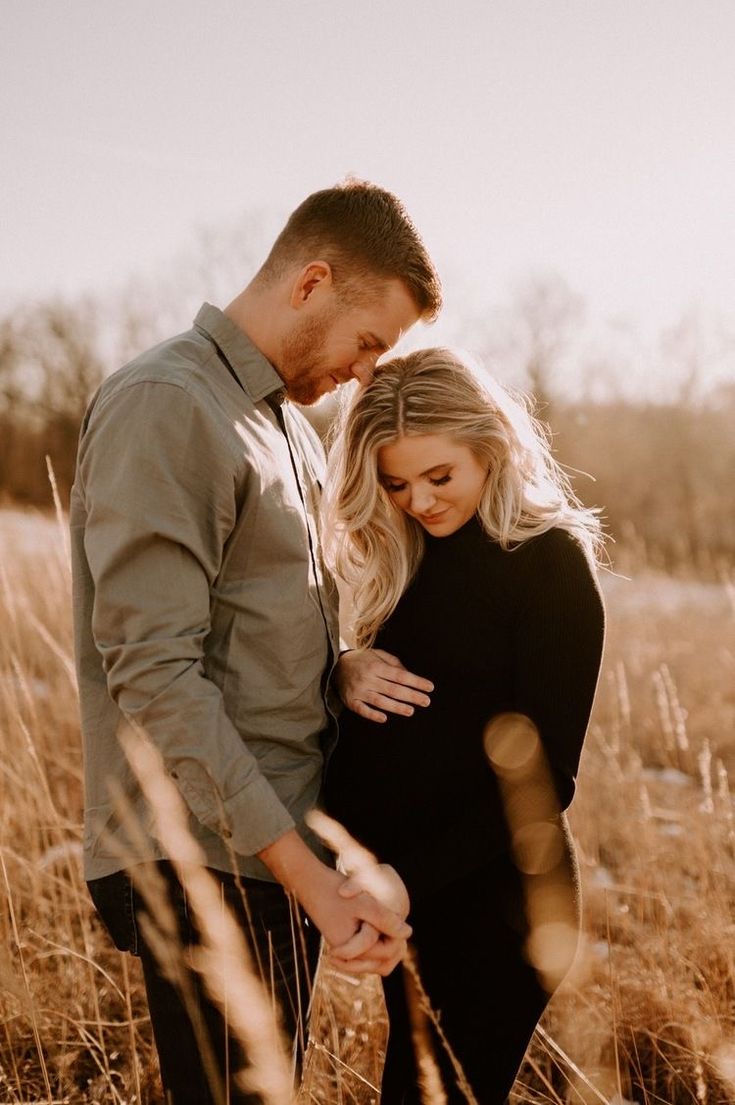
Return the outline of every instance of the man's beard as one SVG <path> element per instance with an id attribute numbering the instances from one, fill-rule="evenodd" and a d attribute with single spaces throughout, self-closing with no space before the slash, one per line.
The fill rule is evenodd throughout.
<path id="1" fill-rule="evenodd" d="M 325 394 L 323 386 L 328 373 L 322 359 L 325 340 L 333 321 L 333 315 L 330 311 L 321 317 L 305 320 L 295 327 L 283 340 L 279 364 L 276 367 L 283 378 L 288 398 L 302 405 L 312 405 Z"/>

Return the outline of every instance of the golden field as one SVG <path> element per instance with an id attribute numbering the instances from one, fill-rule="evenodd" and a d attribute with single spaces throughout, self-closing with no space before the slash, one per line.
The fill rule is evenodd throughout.
<path id="1" fill-rule="evenodd" d="M 642 1105 L 721 1105 L 735 1100 L 735 814 L 729 780 L 735 780 L 735 580 L 723 569 L 719 583 L 657 575 L 638 557 L 604 578 L 609 626 L 605 663 L 572 816 L 583 880 L 586 937 L 572 974 L 553 1001 L 515 1087 L 519 1102 L 638 1102 Z M 71 645 L 68 569 L 63 528 L 41 515 L 0 513 L 0 735 L 2 746 L 0 861 L 0 1103 L 157 1103 L 161 1102 L 138 964 L 111 948 L 92 914 L 80 867 L 82 769 Z M 301 1099 L 325 1103 L 375 1101 L 385 1027 L 375 984 L 326 973 L 314 997 L 317 1027 Z"/>

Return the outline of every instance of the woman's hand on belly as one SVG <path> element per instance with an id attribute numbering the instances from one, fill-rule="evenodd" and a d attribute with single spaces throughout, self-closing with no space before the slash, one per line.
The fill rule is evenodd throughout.
<path id="1" fill-rule="evenodd" d="M 408 671 L 397 657 L 381 649 L 355 649 L 343 653 L 338 660 L 334 673 L 335 686 L 344 705 L 362 717 L 377 722 L 386 722 L 388 713 L 411 716 L 415 706 L 424 707 L 430 705 L 429 693 L 435 689 L 430 681 Z"/>

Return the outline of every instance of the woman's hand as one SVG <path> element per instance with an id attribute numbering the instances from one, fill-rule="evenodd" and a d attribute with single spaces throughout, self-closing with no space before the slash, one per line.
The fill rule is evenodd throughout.
<path id="1" fill-rule="evenodd" d="M 411 933 L 410 926 L 404 922 L 407 910 L 401 914 L 388 903 L 395 901 L 404 906 L 394 880 L 389 875 L 370 877 L 369 870 L 380 866 L 372 863 L 358 882 L 358 875 L 347 877 L 324 864 L 308 847 L 294 829 L 290 831 L 257 854 L 284 888 L 294 895 L 321 933 L 329 947 L 339 948 L 341 956 L 361 955 L 385 939 L 385 946 L 375 946 L 373 958 L 391 957 L 392 941 L 402 943 Z M 384 901 L 371 891 L 372 887 L 385 897 Z M 350 883 L 346 892 L 342 894 L 342 888 Z"/>
<path id="2" fill-rule="evenodd" d="M 357 933 L 341 946 L 331 948 L 326 956 L 330 965 L 348 973 L 357 974 L 376 973 L 386 977 L 404 957 L 407 949 L 407 940 L 397 935 L 392 937 L 378 934 L 369 923 L 363 923 Z M 410 908 L 409 896 L 404 883 L 397 871 L 389 864 L 372 864 L 348 876 L 338 889 L 339 896 L 350 900 L 366 893 L 405 920 Z"/>
<path id="3" fill-rule="evenodd" d="M 434 688 L 431 682 L 408 671 L 397 657 L 381 649 L 357 649 L 345 652 L 340 657 L 335 668 L 334 676 L 336 688 L 345 706 L 366 719 L 378 722 L 386 722 L 388 713 L 411 717 L 415 706 L 427 707 L 431 701 L 428 695 Z"/>
<path id="4" fill-rule="evenodd" d="M 405 920 L 410 910 L 410 900 L 405 884 L 394 867 L 384 863 L 373 863 L 347 875 L 338 892 L 341 898 L 352 899 L 364 891 Z"/>
<path id="5" fill-rule="evenodd" d="M 382 936 L 368 923 L 363 923 L 360 929 L 350 941 L 340 947 L 330 949 L 326 955 L 326 961 L 329 966 L 345 973 L 357 975 L 368 974 L 389 975 L 406 956 L 408 944 L 405 939 Z"/>

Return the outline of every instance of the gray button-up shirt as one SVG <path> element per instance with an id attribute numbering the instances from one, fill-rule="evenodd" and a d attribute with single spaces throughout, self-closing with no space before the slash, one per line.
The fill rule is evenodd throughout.
<path id="1" fill-rule="evenodd" d="M 191 829 L 213 867 L 230 870 L 233 850 L 241 873 L 267 879 L 273 878 L 255 854 L 294 826 L 320 851 L 301 819 L 317 801 L 333 725 L 327 703 L 327 678 L 339 649 L 336 590 L 319 552 L 318 503 L 325 459 L 318 438 L 301 414 L 283 399 L 282 379 L 241 330 L 214 307 L 204 305 L 191 330 L 148 351 L 109 378 L 92 401 L 83 425 L 71 505 L 75 642 L 85 756 L 85 877 L 102 877 L 134 860 L 120 855 L 130 842 L 113 793 L 122 793 L 149 838 L 149 856 L 162 856 L 149 831 L 151 817 L 116 735 L 127 718 L 140 725 L 158 747 L 189 808 Z"/>

